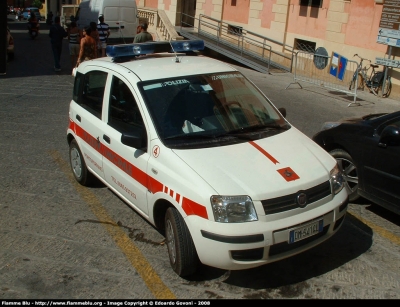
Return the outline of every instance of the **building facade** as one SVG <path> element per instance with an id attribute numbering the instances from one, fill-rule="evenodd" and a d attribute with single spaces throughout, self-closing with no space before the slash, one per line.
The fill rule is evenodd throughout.
<path id="1" fill-rule="evenodd" d="M 314 49 L 324 47 L 330 55 L 334 52 L 340 54 L 348 59 L 358 61 L 353 56 L 357 54 L 374 62 L 376 57 L 400 60 L 400 48 L 388 46 L 377 42 L 378 31 L 383 7 L 383 0 L 137 0 L 138 7 L 150 7 L 164 10 L 173 24 L 180 25 L 180 13 L 194 11 L 196 16 L 203 14 L 244 28 L 248 30 L 281 42 L 295 48 L 300 43 Z M 391 98 L 400 97 L 400 68 L 389 67 L 388 73 L 392 78 L 393 88 Z"/>
<path id="2" fill-rule="evenodd" d="M 139 8 L 143 7 L 164 10 L 173 25 L 179 26 L 182 12 L 191 16 L 197 17 L 201 14 L 241 27 L 295 48 L 300 44 L 315 49 L 319 47 L 324 47 L 331 54 L 335 52 L 351 60 L 358 60 L 352 56 L 357 54 L 374 62 L 376 57 L 400 60 L 400 48 L 388 46 L 377 42 L 378 31 L 381 18 L 384 0 L 135 0 Z M 44 17 L 50 10 L 55 15 L 60 12 L 61 4 L 79 4 L 82 0 L 41 0 L 43 4 L 41 12 Z M 392 79 L 393 87 L 391 97 L 400 96 L 400 68 L 389 67 L 388 72 Z M 32 4 L 32 0 L 7 0 L 8 4 L 17 7 L 26 7 Z"/>

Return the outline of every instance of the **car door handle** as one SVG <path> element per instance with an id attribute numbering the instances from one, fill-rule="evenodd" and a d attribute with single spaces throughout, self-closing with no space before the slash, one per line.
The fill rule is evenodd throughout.
<path id="1" fill-rule="evenodd" d="M 103 135 L 103 139 L 109 144 L 110 144 L 110 139 L 107 135 Z"/>
<path id="2" fill-rule="evenodd" d="M 81 122 L 81 117 L 78 115 L 76 115 L 76 119 L 80 122 Z"/>

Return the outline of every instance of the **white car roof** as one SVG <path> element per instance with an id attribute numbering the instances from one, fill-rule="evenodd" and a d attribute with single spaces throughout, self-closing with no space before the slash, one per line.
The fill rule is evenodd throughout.
<path id="1" fill-rule="evenodd" d="M 140 56 L 134 59 L 119 63 L 113 62 L 111 57 L 105 57 L 85 62 L 80 65 L 101 66 L 117 71 L 122 74 L 127 74 L 126 68 L 127 69 L 134 73 L 143 81 L 158 79 L 200 74 L 206 74 L 230 71 L 238 71 L 235 68 L 221 61 L 200 55 L 196 56 L 187 55 L 181 53 L 177 54 L 169 53 L 160 53 L 154 54 Z M 178 57 L 179 62 L 175 61 Z"/>

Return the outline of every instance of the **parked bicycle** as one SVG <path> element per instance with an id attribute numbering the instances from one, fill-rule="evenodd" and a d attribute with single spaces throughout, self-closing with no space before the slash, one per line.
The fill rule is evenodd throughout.
<path id="1" fill-rule="evenodd" d="M 370 60 L 360 57 L 357 53 L 353 56 L 360 58 L 360 61 L 349 85 L 349 90 L 354 89 L 357 83 L 357 89 L 363 90 L 366 86 L 370 92 L 377 96 L 381 89 L 382 97 L 388 97 L 391 91 L 392 85 L 390 76 L 388 76 L 385 83 L 385 87 L 383 89 L 384 77 L 384 71 L 376 71 L 377 67 L 378 69 L 380 65 L 372 64 Z M 364 66 L 363 65 L 363 61 L 367 61 L 370 63 Z"/>

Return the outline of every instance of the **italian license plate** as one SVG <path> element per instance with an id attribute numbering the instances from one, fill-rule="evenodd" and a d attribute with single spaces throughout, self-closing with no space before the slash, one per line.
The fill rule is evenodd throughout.
<path id="1" fill-rule="evenodd" d="M 305 225 L 299 227 L 294 229 L 289 232 L 289 243 L 294 243 L 312 236 L 319 233 L 323 231 L 323 220 L 319 220 L 312 223 Z"/>

